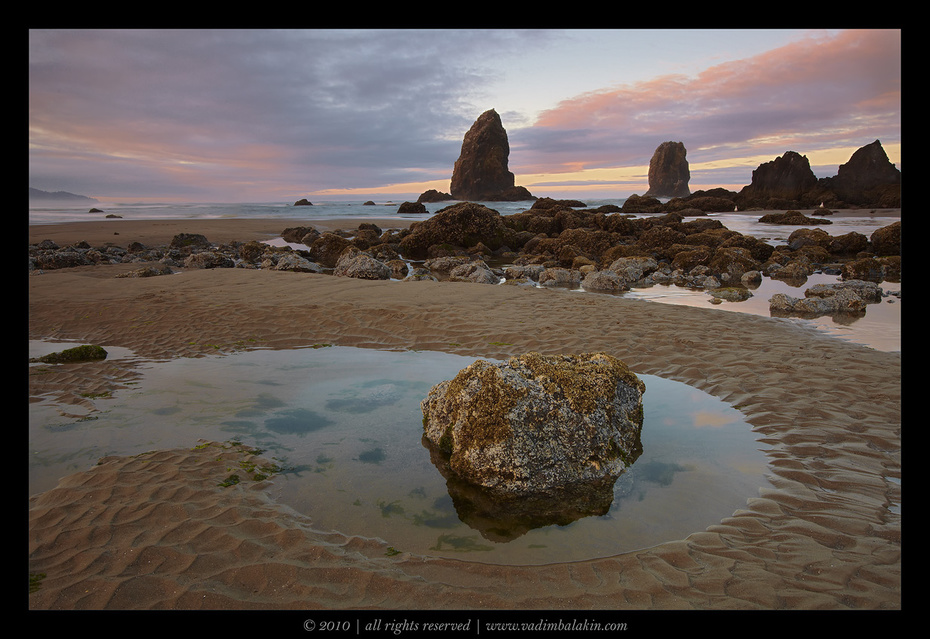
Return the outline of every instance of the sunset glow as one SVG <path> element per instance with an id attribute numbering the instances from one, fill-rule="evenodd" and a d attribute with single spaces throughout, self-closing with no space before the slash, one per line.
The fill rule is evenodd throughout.
<path id="1" fill-rule="evenodd" d="M 662 141 L 682 141 L 688 152 L 692 191 L 722 186 L 735 191 L 750 182 L 753 169 L 791 150 L 807 156 L 817 177 L 831 176 L 860 147 L 879 139 L 892 162 L 901 169 L 901 32 L 880 29 L 837 31 L 779 30 L 753 31 L 675 31 L 660 47 L 650 46 L 666 32 L 481 30 L 371 31 L 36 30 L 30 32 L 29 186 L 48 191 L 64 190 L 108 201 L 292 201 L 300 197 L 367 199 L 375 194 L 411 200 L 430 188 L 446 192 L 464 134 L 482 111 L 497 109 L 511 143 L 510 170 L 535 196 L 622 197 L 647 190 L 649 159 Z"/>

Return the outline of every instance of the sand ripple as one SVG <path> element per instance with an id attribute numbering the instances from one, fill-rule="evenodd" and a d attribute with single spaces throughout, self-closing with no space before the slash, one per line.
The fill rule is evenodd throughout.
<path id="1" fill-rule="evenodd" d="M 221 489 L 217 484 L 244 452 L 214 443 L 200 450 L 159 451 L 131 458 L 110 458 L 33 499 L 30 510 L 30 571 L 47 575 L 30 598 L 30 608 L 274 608 L 879 609 L 901 608 L 901 476 L 900 357 L 819 335 L 790 322 L 707 309 L 670 306 L 606 296 L 456 283 L 365 282 L 319 275 L 239 270 L 203 271 L 147 280 L 113 279 L 113 270 L 96 268 L 30 277 L 30 338 L 76 339 L 125 346 L 146 357 L 193 356 L 255 346 L 285 348 L 322 342 L 371 348 L 440 350 L 482 357 L 503 357 L 531 350 L 549 353 L 607 350 L 639 372 L 683 381 L 737 406 L 769 447 L 771 489 L 747 497 L 745 507 L 715 525 L 679 541 L 611 558 L 547 566 L 501 567 L 389 553 L 380 541 L 345 537 L 313 529 L 312 522 L 267 500 L 260 481 Z M 66 395 L 81 383 L 62 373 L 50 385 Z M 92 382 L 116 388 L 126 372 Z M 63 292 L 81 289 L 79 301 Z"/>

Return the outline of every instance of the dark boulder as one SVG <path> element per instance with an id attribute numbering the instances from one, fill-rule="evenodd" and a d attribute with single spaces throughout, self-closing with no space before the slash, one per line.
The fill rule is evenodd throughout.
<path id="1" fill-rule="evenodd" d="M 418 201 L 416 202 L 404 202 L 398 207 L 397 214 L 424 214 L 428 213 L 428 210 L 422 202 Z"/>
<path id="2" fill-rule="evenodd" d="M 327 268 L 334 268 L 340 256 L 345 249 L 349 247 L 354 247 L 351 241 L 333 233 L 325 232 L 320 235 L 309 247 L 310 256 L 312 260 Z"/>
<path id="3" fill-rule="evenodd" d="M 289 227 L 283 230 L 281 236 L 286 242 L 293 243 L 302 243 L 308 233 L 312 233 L 318 236 L 319 232 L 312 227 L 306 226 L 299 226 L 297 227 Z"/>
<path id="4" fill-rule="evenodd" d="M 36 358 L 31 358 L 29 362 L 46 363 L 72 363 L 101 360 L 105 359 L 108 355 L 107 351 L 99 345 L 82 345 Z"/>
<path id="5" fill-rule="evenodd" d="M 537 199 L 530 208 L 530 210 L 544 210 L 570 208 L 583 208 L 587 206 L 584 202 L 576 200 L 559 199 L 555 199 L 547 197 L 543 197 Z"/>
<path id="6" fill-rule="evenodd" d="M 631 194 L 625 201 L 622 207 L 622 213 L 656 213 L 665 211 L 664 205 L 657 198 L 650 196 L 640 196 L 636 194 Z"/>
<path id="7" fill-rule="evenodd" d="M 183 233 L 179 233 L 172 238 L 169 247 L 173 249 L 188 250 L 208 248 L 212 245 L 203 234 Z"/>
<path id="8" fill-rule="evenodd" d="M 824 218 L 815 218 L 809 217 L 796 210 L 789 210 L 787 211 L 767 214 L 762 216 L 759 220 L 761 223 L 804 226 L 809 225 L 829 225 L 833 223 L 829 220 Z"/>
<path id="9" fill-rule="evenodd" d="M 896 256 L 901 254 L 901 222 L 897 221 L 893 223 L 875 230 L 872 234 L 870 238 L 872 249 L 876 255 L 883 256 Z"/>
<path id="10" fill-rule="evenodd" d="M 426 203 L 448 201 L 455 199 L 451 195 L 434 189 L 429 189 L 420 195 L 417 200 L 418 203 Z"/>

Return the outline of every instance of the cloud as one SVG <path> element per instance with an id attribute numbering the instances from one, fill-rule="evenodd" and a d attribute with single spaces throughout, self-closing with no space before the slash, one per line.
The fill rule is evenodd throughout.
<path id="1" fill-rule="evenodd" d="M 587 168 L 647 164 L 656 147 L 667 140 L 684 142 L 691 161 L 708 161 L 732 156 L 766 154 L 773 158 L 789 150 L 819 149 L 837 145 L 860 146 L 882 137 L 889 142 L 900 141 L 901 46 L 899 30 L 843 31 L 835 36 L 814 34 L 759 55 L 714 65 L 695 75 L 665 75 L 645 81 L 603 89 L 567 99 L 540 115 L 534 126 L 520 130 L 512 136 L 513 146 L 520 149 L 519 164 L 512 163 L 512 171 L 529 173 L 552 172 L 559 166 L 576 171 L 580 159 Z"/>
<path id="2" fill-rule="evenodd" d="M 488 52 L 524 47 L 521 33 L 445 31 L 440 34 L 417 31 L 268 31 L 135 30 L 30 32 L 30 103 L 31 181 L 53 178 L 67 156 L 79 163 L 106 161 L 111 172 L 101 171 L 97 181 L 100 191 L 133 189 L 147 175 L 148 189 L 169 192 L 176 179 L 229 189 L 260 178 L 284 197 L 324 188 L 349 188 L 408 179 L 410 170 L 429 170 L 448 178 L 463 135 L 483 105 L 478 104 L 496 73 L 483 64 Z M 125 178 L 119 163 L 133 164 Z"/>
<path id="3" fill-rule="evenodd" d="M 530 76 L 561 60 L 583 63 L 571 56 L 598 50 L 587 34 L 501 30 L 179 30 L 34 30 L 29 35 L 30 186 L 95 196 L 206 199 L 229 201 L 287 201 L 315 193 L 401 192 L 448 181 L 464 134 L 482 111 L 506 101 L 500 112 L 511 143 L 510 169 L 543 185 L 558 184 L 562 177 L 579 185 L 638 183 L 656 147 L 665 140 L 684 141 L 690 162 L 697 165 L 737 158 L 774 157 L 785 152 L 860 146 L 880 138 L 884 144 L 900 142 L 900 31 L 873 30 L 815 33 L 764 53 L 709 66 L 700 71 L 670 73 L 562 98 L 559 86 Z M 705 175 L 748 183 L 754 165 L 730 164 L 707 169 Z M 600 78 L 588 56 L 585 78 Z M 563 56 L 563 43 L 575 46 Z"/>

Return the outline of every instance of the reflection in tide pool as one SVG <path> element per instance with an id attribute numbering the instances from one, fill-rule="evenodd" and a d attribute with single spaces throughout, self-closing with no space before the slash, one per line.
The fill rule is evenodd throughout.
<path id="1" fill-rule="evenodd" d="M 140 364 L 143 375 L 138 386 L 97 403 L 102 412 L 92 420 L 66 421 L 50 401 L 32 405 L 30 419 L 30 493 L 48 490 L 63 475 L 92 466 L 101 456 L 134 454 L 158 448 L 191 447 L 198 439 L 235 440 L 262 448 L 286 470 L 274 478 L 272 493 L 277 500 L 310 517 L 319 529 L 382 539 L 399 551 L 502 564 L 532 564 L 571 561 L 612 555 L 686 537 L 734 513 L 765 484 L 766 459 L 740 412 L 717 399 L 681 383 L 645 375 L 643 455 L 613 486 L 613 502 L 606 515 L 581 518 L 569 524 L 496 530 L 486 522 L 464 524 L 446 484 L 422 442 L 422 414 L 418 405 L 435 383 L 450 378 L 476 358 L 433 352 L 390 352 L 337 347 L 280 351 L 258 350 L 223 356 Z"/>

